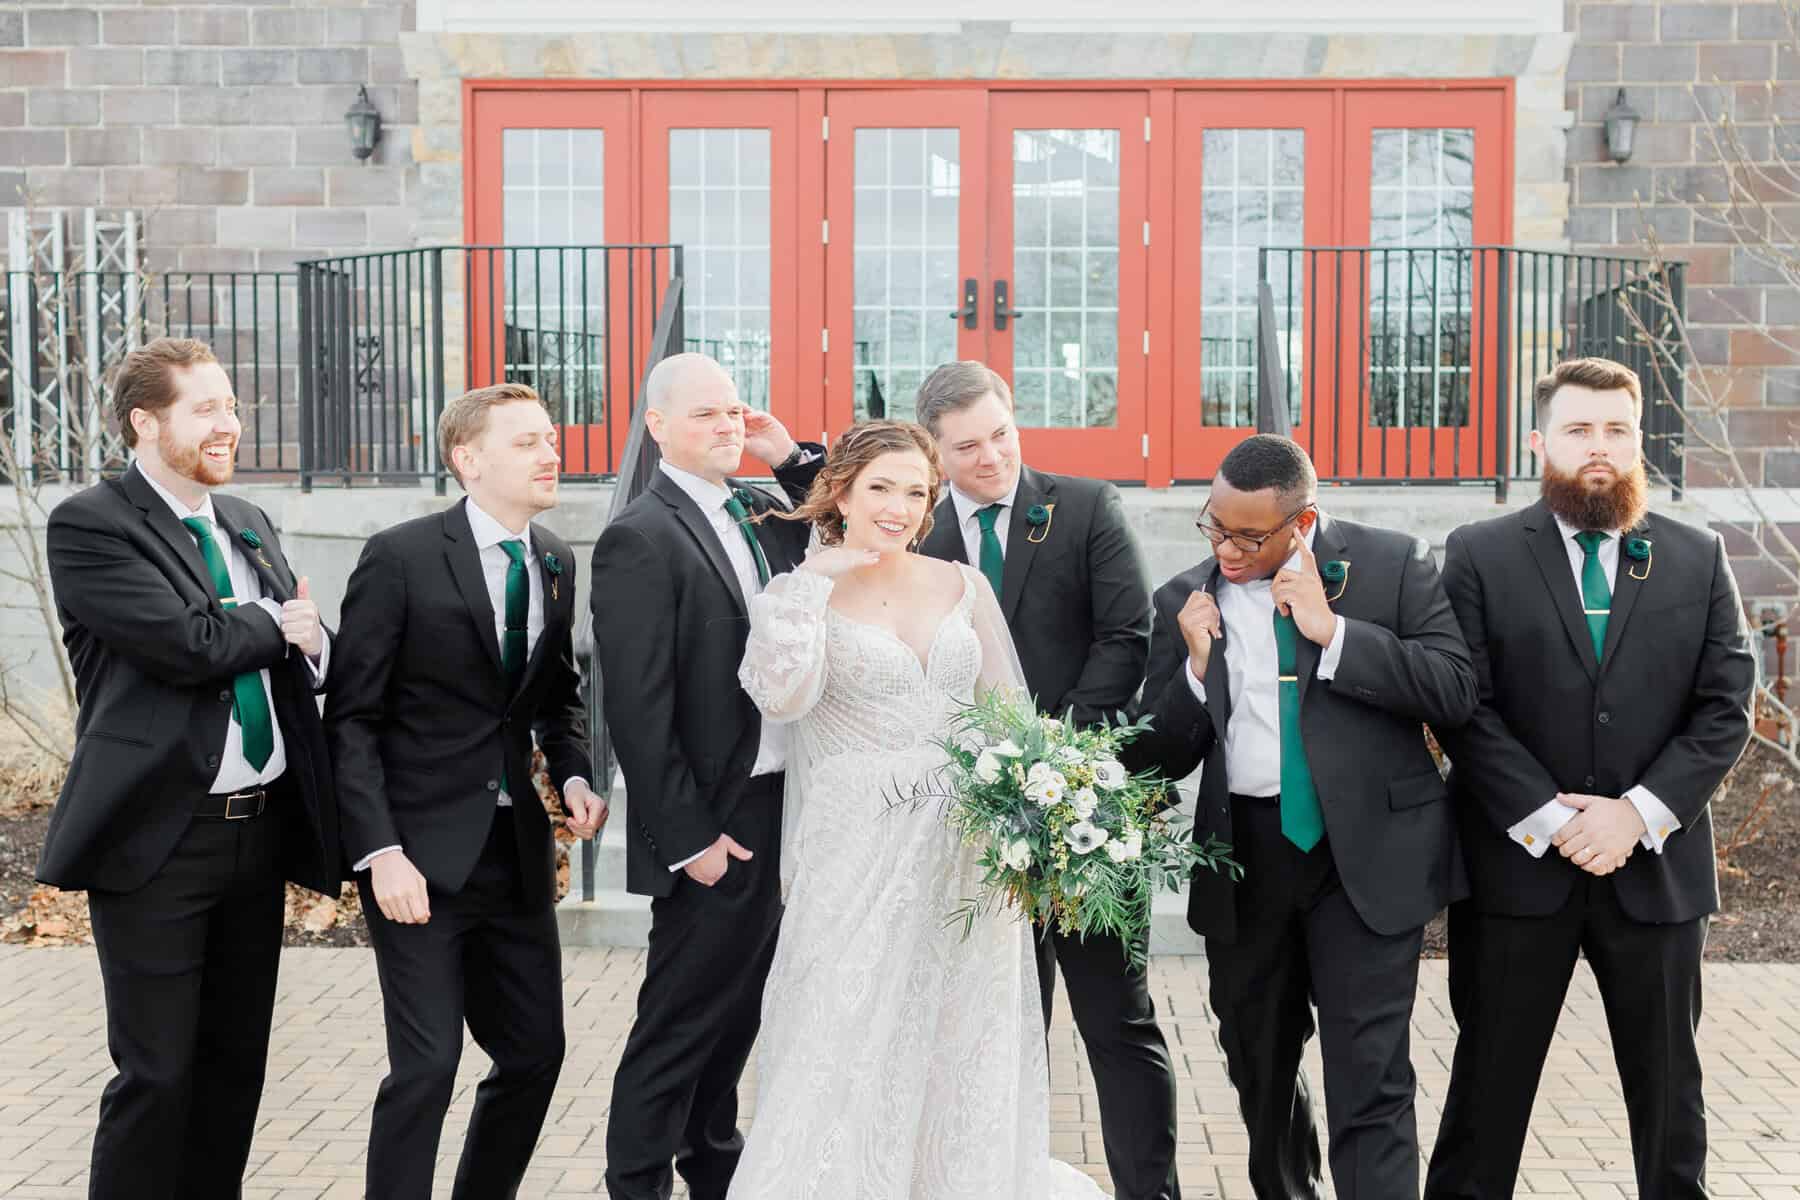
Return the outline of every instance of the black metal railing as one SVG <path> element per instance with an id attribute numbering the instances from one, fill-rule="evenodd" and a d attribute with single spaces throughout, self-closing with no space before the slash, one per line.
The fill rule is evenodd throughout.
<path id="1" fill-rule="evenodd" d="M 126 451 L 112 427 L 109 408 L 111 373 L 129 350 L 157 336 L 195 337 L 209 343 L 233 382 L 243 427 L 236 470 L 262 477 L 297 477 L 301 467 L 298 391 L 300 351 L 297 317 L 297 275 L 290 271 L 138 272 L 106 271 L 28 272 L 6 272 L 0 291 L 0 409 L 12 461 L 24 462 L 39 478 L 81 483 L 123 466 Z"/>
<path id="2" fill-rule="evenodd" d="M 318 481 L 431 482 L 443 492 L 448 476 L 435 442 L 435 430 L 450 388 L 520 381 L 535 386 L 561 427 L 565 478 L 590 478 L 616 474 L 630 421 L 630 404 L 665 295 L 682 273 L 682 249 L 668 245 L 460 246 L 373 253 L 300 263 L 301 439 L 306 449 L 303 487 Z"/>
<path id="3" fill-rule="evenodd" d="M 1259 283 L 1272 297 L 1260 320 L 1261 370 L 1245 374 L 1229 405 L 1206 401 L 1214 423 L 1256 425 L 1256 389 L 1278 386 L 1295 436 L 1307 446 L 1323 478 L 1342 483 L 1446 483 L 1488 480 L 1503 499 L 1509 478 L 1533 476 L 1539 469 L 1525 438 L 1533 423 L 1531 392 L 1536 377 L 1564 358 L 1596 354 L 1631 365 L 1644 381 L 1646 452 L 1652 470 L 1681 487 L 1682 379 L 1671 319 L 1684 305 L 1683 265 L 1612 256 L 1479 246 L 1434 248 L 1272 247 L 1259 251 Z M 1667 339 L 1661 360 L 1646 336 Z"/>

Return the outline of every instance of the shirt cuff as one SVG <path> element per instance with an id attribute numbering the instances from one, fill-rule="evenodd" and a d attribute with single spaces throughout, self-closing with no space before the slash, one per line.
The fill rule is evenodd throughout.
<path id="1" fill-rule="evenodd" d="M 1508 836 L 1523 847 L 1534 858 L 1542 857 L 1549 848 L 1553 837 L 1566 823 L 1577 815 L 1578 810 L 1553 799 L 1507 830 Z"/>
<path id="2" fill-rule="evenodd" d="M 253 606 L 265 611 L 275 622 L 279 629 L 281 623 L 281 606 L 269 597 L 262 597 L 251 602 Z"/>
<path id="3" fill-rule="evenodd" d="M 1332 638 L 1322 653 L 1316 673 L 1318 679 L 1328 681 L 1333 678 L 1339 665 L 1345 642 L 1347 621 L 1340 615 L 1335 617 L 1336 623 Z"/>
<path id="4" fill-rule="evenodd" d="M 566 793 L 572 785 L 578 782 L 588 787 L 588 782 L 585 777 L 577 776 L 571 776 L 563 782 L 561 792 Z"/>
<path id="5" fill-rule="evenodd" d="M 1203 705 L 1207 703 L 1207 696 L 1204 683 L 1197 677 L 1192 668 L 1192 661 L 1191 657 L 1184 662 L 1183 672 L 1191 691 L 1198 701 Z"/>
<path id="6" fill-rule="evenodd" d="M 1646 849 L 1661 855 L 1668 837 L 1683 827 L 1675 816 L 1646 786 L 1638 785 L 1627 791 L 1623 797 L 1635 807 L 1645 823 L 1646 833 L 1640 837 L 1640 844 Z"/>
<path id="7" fill-rule="evenodd" d="M 688 865 L 696 861 L 708 851 L 704 850 L 670 866 L 668 872 L 673 873 L 681 871 Z"/>
<path id="8" fill-rule="evenodd" d="M 359 873 L 369 868 L 375 859 L 386 854 L 403 850 L 401 845 L 390 845 L 376 850 L 365 856 L 353 866 L 353 873 Z"/>
<path id="9" fill-rule="evenodd" d="M 330 634 L 321 630 L 322 649 L 316 661 L 310 656 L 302 655 L 312 673 L 315 690 L 322 686 L 327 678 L 332 640 Z"/>

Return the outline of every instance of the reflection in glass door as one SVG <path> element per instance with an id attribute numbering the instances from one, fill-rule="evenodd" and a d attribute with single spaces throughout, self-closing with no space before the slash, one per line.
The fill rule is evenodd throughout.
<path id="1" fill-rule="evenodd" d="M 1148 160 L 1144 139 L 1149 102 L 1143 93 L 1020 93 L 991 96 L 988 261 L 988 363 L 1011 380 L 1027 458 L 1039 466 L 1116 479 L 1143 479 L 1146 452 L 1146 195 Z"/>
<path id="2" fill-rule="evenodd" d="M 985 98 L 979 91 L 833 92 L 828 105 L 832 136 L 827 144 L 827 215 L 831 232 L 826 249 L 827 307 L 827 418 L 834 430 L 865 417 L 913 418 L 917 386 L 934 366 L 956 358 L 985 358 L 985 310 L 981 305 L 985 180 L 982 176 Z"/>

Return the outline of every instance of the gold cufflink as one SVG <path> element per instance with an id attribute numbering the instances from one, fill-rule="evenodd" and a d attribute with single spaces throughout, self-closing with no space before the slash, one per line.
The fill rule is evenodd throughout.
<path id="1" fill-rule="evenodd" d="M 1528 834 L 1523 837 L 1524 845 L 1530 846 L 1535 844 L 1535 839 L 1533 835 Z"/>

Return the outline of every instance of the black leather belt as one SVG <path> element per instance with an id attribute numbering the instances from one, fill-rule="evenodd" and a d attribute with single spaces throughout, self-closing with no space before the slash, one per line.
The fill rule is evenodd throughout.
<path id="1" fill-rule="evenodd" d="M 1271 796 L 1251 796 L 1234 792 L 1229 794 L 1229 798 L 1233 801 L 1246 803 L 1267 804 L 1278 803 L 1280 798 L 1279 794 Z"/>
<path id="2" fill-rule="evenodd" d="M 268 792 L 264 787 L 256 787 L 225 794 L 204 794 L 196 804 L 194 812 L 195 817 L 228 820 L 239 820 L 259 817 L 266 809 Z"/>

